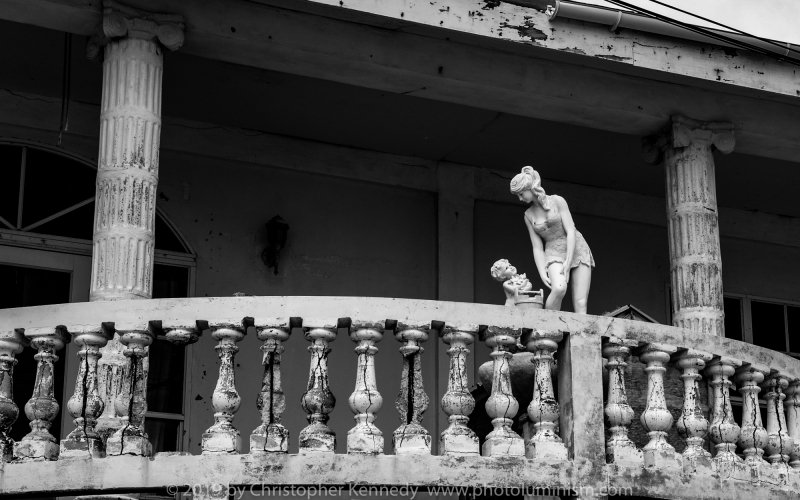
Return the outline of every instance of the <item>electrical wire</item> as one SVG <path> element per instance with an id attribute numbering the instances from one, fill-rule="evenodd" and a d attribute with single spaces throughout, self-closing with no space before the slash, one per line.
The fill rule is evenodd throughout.
<path id="1" fill-rule="evenodd" d="M 750 37 L 775 46 L 788 51 L 795 52 L 800 54 L 800 50 L 791 48 L 790 46 L 786 46 L 769 39 L 750 34 L 741 30 L 726 25 L 721 23 L 679 8 L 657 0 L 649 0 L 649 1 L 672 9 L 716 25 L 742 35 Z"/>
<path id="2" fill-rule="evenodd" d="M 800 60 L 787 57 L 772 51 L 738 40 L 734 39 L 694 25 L 675 20 L 671 18 L 628 3 L 621 0 L 604 0 L 610 3 L 625 8 L 641 15 L 667 23 L 710 38 L 724 42 L 735 47 L 746 49 L 793 65 L 800 66 Z"/>

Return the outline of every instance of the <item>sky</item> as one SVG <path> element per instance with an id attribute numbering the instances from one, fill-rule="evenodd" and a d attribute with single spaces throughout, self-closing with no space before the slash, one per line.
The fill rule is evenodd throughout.
<path id="1" fill-rule="evenodd" d="M 800 0 L 660 0 L 662 2 L 722 23 L 753 35 L 800 45 Z M 625 0 L 626 2 L 660 14 L 667 15 L 677 20 L 708 27 L 722 28 L 655 3 L 650 0 Z M 617 9 L 618 7 L 603 0 L 576 0 L 582 3 L 598 5 Z"/>

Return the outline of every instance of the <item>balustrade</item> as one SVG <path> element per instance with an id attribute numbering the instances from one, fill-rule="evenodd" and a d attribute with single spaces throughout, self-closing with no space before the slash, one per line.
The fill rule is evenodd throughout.
<path id="1" fill-rule="evenodd" d="M 219 342 L 215 348 L 220 359 L 219 375 L 212 397 L 212 405 L 214 409 L 214 424 L 203 433 L 201 446 L 203 454 L 226 453 L 239 453 L 241 446 L 241 436 L 239 432 L 232 424 L 234 415 L 238 410 L 241 403 L 241 398 L 235 387 L 234 358 L 239 349 L 236 343 L 240 342 L 246 335 L 248 327 L 252 325 L 252 318 L 245 318 L 241 325 L 211 323 L 212 337 Z"/>
<path id="2" fill-rule="evenodd" d="M 665 365 L 670 359 L 670 355 L 677 351 L 677 347 L 665 344 L 651 343 L 643 346 L 636 351 L 640 360 L 646 363 L 645 371 L 648 376 L 646 406 L 640 418 L 642 424 L 649 436 L 649 441 L 643 449 L 644 463 L 646 467 L 673 468 L 682 465 L 672 445 L 668 443 L 666 437 L 673 422 L 673 418 L 666 405 L 664 382 Z"/>
<path id="3" fill-rule="evenodd" d="M 400 349 L 403 358 L 403 366 L 400 392 L 396 400 L 396 405 L 402 425 L 393 433 L 393 443 L 395 454 L 416 453 L 430 453 L 431 447 L 431 436 L 421 424 L 422 416 L 428 407 L 429 401 L 423 385 L 421 355 L 425 350 L 419 345 L 429 339 L 430 324 L 413 326 L 405 325 L 396 325 L 395 334 L 396 339 L 404 344 Z"/>
<path id="4" fill-rule="evenodd" d="M 534 353 L 533 362 L 535 366 L 533 398 L 527 409 L 528 416 L 534 424 L 534 434 L 526 446 L 526 457 L 544 459 L 567 460 L 567 451 L 561 439 L 555 431 L 560 414 L 559 406 L 554 394 L 551 374 L 554 361 L 553 355 L 556 351 L 563 335 L 559 333 L 548 333 L 534 330 L 523 334 L 521 340 L 529 352 Z"/>
<path id="5" fill-rule="evenodd" d="M 384 442 L 382 433 L 374 424 L 376 416 L 382 405 L 382 397 L 378 391 L 375 376 L 375 354 L 379 351 L 375 344 L 383 338 L 384 325 L 376 325 L 366 324 L 351 327 L 350 339 L 357 344 L 355 351 L 358 356 L 356 384 L 355 389 L 349 399 L 350 407 L 354 414 L 356 425 L 348 432 L 347 445 L 347 453 L 383 454 Z"/>
<path id="6" fill-rule="evenodd" d="M 800 469 L 800 379 L 793 379 L 785 392 L 787 397 L 785 401 L 785 406 L 787 418 L 787 426 L 789 434 L 793 440 L 793 445 L 790 454 L 790 461 L 789 465 L 796 470 Z"/>
<path id="7" fill-rule="evenodd" d="M 104 410 L 104 402 L 98 391 L 98 361 L 102 356 L 100 349 L 106 345 L 114 336 L 114 331 L 108 328 L 100 328 L 70 332 L 74 341 L 81 349 L 78 353 L 81 360 L 74 394 L 67 403 L 67 409 L 72 417 L 76 428 L 61 442 L 60 451 L 60 458 L 77 457 L 101 458 L 105 456 L 105 444 L 95 429 L 96 422 Z"/>
<path id="8" fill-rule="evenodd" d="M 478 325 L 470 327 L 461 327 L 457 328 L 446 326 L 439 331 L 444 343 L 450 346 L 447 352 L 450 359 L 447 390 L 442 399 L 441 405 L 442 409 L 448 416 L 449 426 L 440 434 L 440 455 L 468 456 L 480 454 L 478 437 L 473 430 L 468 427 L 469 417 L 475 407 L 475 400 L 469 390 L 466 366 L 469 350 L 467 346 L 473 343 L 475 338 L 478 334 Z"/>
<path id="9" fill-rule="evenodd" d="M 25 405 L 25 413 L 30 421 L 31 431 L 18 442 L 14 444 L 13 453 L 14 460 L 21 461 L 58 460 L 59 448 L 57 440 L 49 431 L 50 427 L 60 408 L 54 394 L 55 379 L 54 364 L 59 359 L 55 353 L 64 347 L 70 340 L 67 331 L 61 327 L 27 330 L 24 334 L 30 341 L 32 347 L 38 351 L 34 358 L 37 362 L 37 368 L 33 394 L 31 398 Z"/>
<path id="10" fill-rule="evenodd" d="M 17 363 L 15 356 L 23 351 L 24 347 L 29 345 L 29 341 L 21 329 L 13 329 L 7 332 L 0 333 L 0 448 L 0 468 L 13 457 L 14 442 L 9 435 L 12 426 L 19 416 L 19 409 L 13 398 L 14 367 Z"/>
<path id="11" fill-rule="evenodd" d="M 67 460 L 64 471 L 91 460 L 93 472 L 77 472 L 78 477 L 116 477 L 104 463 L 149 457 L 152 450 L 142 422 L 146 408 L 146 380 L 140 374 L 157 334 L 177 345 L 193 344 L 209 329 L 221 364 L 212 397 L 214 423 L 202 436 L 203 462 L 180 462 L 185 457 L 153 458 L 153 467 L 184 463 L 190 477 L 205 469 L 201 484 L 272 480 L 300 484 L 364 480 L 367 464 L 388 485 L 399 478 L 414 483 L 418 477 L 440 474 L 445 484 L 461 485 L 457 472 L 463 464 L 465 476 L 497 482 L 504 463 L 529 481 L 591 481 L 595 472 L 610 484 L 629 484 L 644 496 L 670 496 L 672 489 L 649 494 L 647 476 L 654 469 L 698 487 L 711 483 L 716 488 L 763 488 L 773 493 L 797 491 L 800 481 L 800 362 L 776 355 L 774 366 L 761 362 L 769 351 L 737 343 L 737 351 L 728 348 L 731 342 L 660 325 L 631 327 L 625 320 L 584 317 L 547 311 L 472 313 L 468 305 L 453 305 L 458 314 L 436 305 L 393 320 L 391 315 L 411 308 L 369 312 L 369 320 L 329 315 L 360 312 L 352 307 L 335 310 L 336 302 L 323 300 L 325 317 L 276 315 L 241 320 L 143 321 L 139 312 L 136 320 L 105 323 L 95 320 L 72 324 L 98 326 L 3 328 L 0 332 L 0 440 L 4 461 L 21 468 L 34 461 Z M 241 437 L 232 420 L 242 402 L 234 381 L 235 354 L 248 343 L 240 344 L 252 327 L 260 343 L 262 372 L 256 402 L 261 422 L 249 435 L 249 453 L 226 476 L 214 476 L 234 464 L 224 455 L 240 453 Z M 401 422 L 392 435 L 394 453 L 407 464 L 408 478 L 384 463 L 384 435 L 374 422 L 383 402 L 376 381 L 376 364 L 382 361 L 377 345 L 388 332 L 398 341 L 403 363 L 396 406 Z M 343 329 L 355 344 L 356 383 L 348 402 L 356 422 L 347 434 L 347 455 L 335 455 L 336 436 L 327 424 L 336 403 L 329 384 L 329 347 Z M 307 388 L 300 401 L 309 423 L 299 434 L 299 455 L 289 455 L 290 435 L 282 420 L 288 402 L 281 379 L 296 368 L 280 364 L 292 333 L 300 329 L 309 343 L 310 362 Z M 448 418 L 447 428 L 439 435 L 438 458 L 432 455 L 432 429 L 425 429 L 422 418 L 430 403 L 423 382 L 422 355 L 433 333 L 447 350 L 449 362 L 447 391 L 441 396 L 441 407 Z M 117 331 L 126 356 L 121 393 L 114 403 L 116 415 L 123 415 L 124 425 L 105 441 L 95 425 L 105 410 L 97 374 L 102 349 Z M 492 425 L 481 449 L 471 416 L 476 405 L 468 384 L 469 350 L 477 335 L 492 349 L 492 388 L 484 407 Z M 75 429 L 58 444 L 48 430 L 59 407 L 54 388 L 53 362 L 70 337 L 79 348 L 76 387 L 65 406 L 74 420 Z M 25 407 L 32 431 L 16 445 L 7 434 L 19 412 L 13 401 L 14 358 L 29 343 L 38 352 L 34 395 Z M 602 400 L 564 382 L 602 374 L 575 364 L 588 342 L 595 342 L 591 356 L 601 352 L 607 361 L 607 398 L 603 409 Z M 674 419 L 665 393 L 668 362 L 681 372 L 683 405 L 674 424 L 686 447 L 679 455 L 668 438 Z M 626 367 L 633 353 L 646 365 L 646 404 L 639 416 L 630 405 Z M 530 359 L 530 403 L 522 418 L 511 375 L 513 353 L 525 348 L 519 359 Z M 631 422 L 638 417 L 649 437 L 641 451 L 628 436 Z M 131 475 L 151 485 L 166 473 L 147 472 L 147 459 Z M 742 398 L 741 428 L 734 418 L 730 390 L 734 381 Z M 709 416 L 705 415 L 700 392 L 703 375 L 710 381 Z M 514 428 L 525 418 L 533 430 L 527 444 Z M 13 490 L 16 475 L 0 474 L 0 493 Z M 605 412 L 607 437 L 602 435 L 602 421 L 583 418 L 586 412 Z M 760 421 L 759 395 L 767 402 L 767 422 Z M 209 312 L 199 308 L 193 313 L 222 317 L 207 301 Z M 709 437 L 717 450 L 713 457 L 704 444 Z M 64 493 L 82 489 L 70 479 Z M 292 463 L 302 464 L 302 476 L 293 475 Z M 573 416 L 581 412 L 585 426 L 574 425 Z M 192 311 L 170 311 L 176 317 L 188 317 Z M 129 482 L 111 489 L 134 491 Z M 712 498 L 729 498 L 731 493 L 709 493 Z M 273 478 L 273 468 L 289 475 Z M 560 463 L 552 470 L 542 464 Z M 559 381 L 558 398 L 553 387 Z M 744 459 L 736 454 L 737 443 Z"/>
<path id="12" fill-rule="evenodd" d="M 768 441 L 765 449 L 769 462 L 775 467 L 789 464 L 789 455 L 793 449 L 794 440 L 787 431 L 787 425 L 784 408 L 784 401 L 786 397 L 783 391 L 789 386 L 789 379 L 785 375 L 774 373 L 764 381 L 763 385 L 767 390 L 765 397 L 767 408 L 767 425 Z"/>
<path id="13" fill-rule="evenodd" d="M 486 402 L 485 406 L 487 413 L 492 419 L 493 429 L 486 437 L 482 450 L 483 456 L 525 456 L 525 445 L 522 437 L 512 430 L 511 425 L 520 407 L 512 391 L 510 377 L 509 362 L 515 350 L 521 331 L 489 327 L 481 332 L 481 339 L 485 341 L 486 345 L 492 348 L 493 373 L 491 394 Z"/>
<path id="14" fill-rule="evenodd" d="M 334 409 L 336 400 L 329 387 L 327 358 L 330 352 L 329 343 L 337 338 L 338 322 L 331 325 L 310 327 L 306 329 L 304 336 L 311 344 L 308 349 L 311 354 L 310 368 L 307 389 L 301 400 L 303 410 L 308 414 L 307 419 L 309 423 L 300 433 L 299 442 L 300 453 L 311 452 L 325 452 L 334 453 L 336 444 L 336 435 L 327 425 L 329 415 Z"/>
<path id="15" fill-rule="evenodd" d="M 702 377 L 699 372 L 704 368 L 706 363 L 713 358 L 712 354 L 692 349 L 679 351 L 675 359 L 677 365 L 682 371 L 681 377 L 684 383 L 684 405 L 676 426 L 680 436 L 686 441 L 686 448 L 683 453 L 684 466 L 694 470 L 700 467 L 711 468 L 711 454 L 703 448 L 704 439 L 708 432 L 708 421 L 705 417 L 700 402 L 699 381 Z"/>
<path id="16" fill-rule="evenodd" d="M 719 470 L 723 470 L 730 475 L 735 468 L 735 464 L 741 463 L 742 459 L 735 453 L 736 445 L 741 433 L 741 427 L 734 421 L 730 395 L 730 388 L 732 384 L 729 378 L 734 374 L 736 369 L 742 365 L 742 361 L 726 357 L 719 357 L 712 360 L 706 369 L 706 373 L 711 379 L 710 384 L 713 390 L 713 406 L 711 414 L 710 437 L 716 448 L 717 452 L 714 460 Z"/>
<path id="17" fill-rule="evenodd" d="M 769 368 L 758 365 L 745 365 L 736 370 L 734 380 L 739 386 L 739 391 L 743 399 L 741 432 L 738 442 L 743 451 L 745 463 L 752 468 L 759 468 L 767 464 L 763 457 L 765 447 L 768 443 L 768 434 L 766 429 L 763 425 L 759 406 L 758 395 L 761 389 L 758 385 L 764 380 L 765 376 L 769 374 Z"/>
<path id="18" fill-rule="evenodd" d="M 256 326 L 258 339 L 263 342 L 261 349 L 263 353 L 262 362 L 264 373 L 262 381 L 262 387 L 257 399 L 257 406 L 261 415 L 261 425 L 252 432 L 250 438 L 250 453 L 279 452 L 288 453 L 289 432 L 281 423 L 282 415 L 285 409 L 285 397 L 281 382 L 281 355 L 285 349 L 282 343 L 289 339 L 291 332 L 291 327 L 287 325 L 278 326 Z"/>
<path id="19" fill-rule="evenodd" d="M 630 356 L 631 348 L 638 344 L 634 341 L 629 341 L 611 336 L 603 346 L 602 353 L 608 360 L 606 367 L 608 374 L 608 390 L 607 403 L 604 411 L 609 425 L 609 438 L 606 445 L 606 458 L 609 463 L 622 464 L 641 464 L 643 459 L 642 453 L 631 440 L 628 435 L 629 429 L 634 417 L 634 411 L 628 403 L 625 381 L 625 374 L 626 360 Z"/>

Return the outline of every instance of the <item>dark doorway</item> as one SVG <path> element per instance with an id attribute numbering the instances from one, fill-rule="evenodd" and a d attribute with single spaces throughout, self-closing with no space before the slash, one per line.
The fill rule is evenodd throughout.
<path id="1" fill-rule="evenodd" d="M 71 276 L 69 272 L 5 265 L 0 264 L 0 302 L 0 309 L 67 303 L 70 301 L 71 287 Z M 27 346 L 16 358 L 18 362 L 14 369 L 13 398 L 19 409 L 20 413 L 10 432 L 11 438 L 18 442 L 30 431 L 29 422 L 24 412 L 25 405 L 33 393 L 37 364 L 34 358 L 35 350 Z M 54 420 L 49 432 L 60 441 L 60 424 L 63 411 L 63 396 L 65 372 L 65 348 L 58 352 L 59 358 L 55 365 L 55 396 L 62 407 Z"/>

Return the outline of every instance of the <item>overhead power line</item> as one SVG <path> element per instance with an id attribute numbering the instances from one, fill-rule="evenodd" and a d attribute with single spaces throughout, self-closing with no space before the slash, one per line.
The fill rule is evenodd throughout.
<path id="1" fill-rule="evenodd" d="M 782 49 L 800 54 L 800 50 L 791 48 L 790 44 L 783 45 L 772 40 L 754 35 L 718 22 L 688 11 L 679 8 L 657 0 L 648 0 L 654 3 L 664 6 L 677 11 L 716 25 L 742 35 L 750 37 L 780 48 Z"/>
<path id="2" fill-rule="evenodd" d="M 656 13 L 621 0 L 607 0 L 605 1 L 643 15 L 687 30 L 725 43 L 732 46 L 744 49 L 764 55 L 796 66 L 800 66 L 800 60 L 788 57 L 752 44 L 726 36 L 716 32 L 694 25 L 676 20 L 670 17 Z"/>

